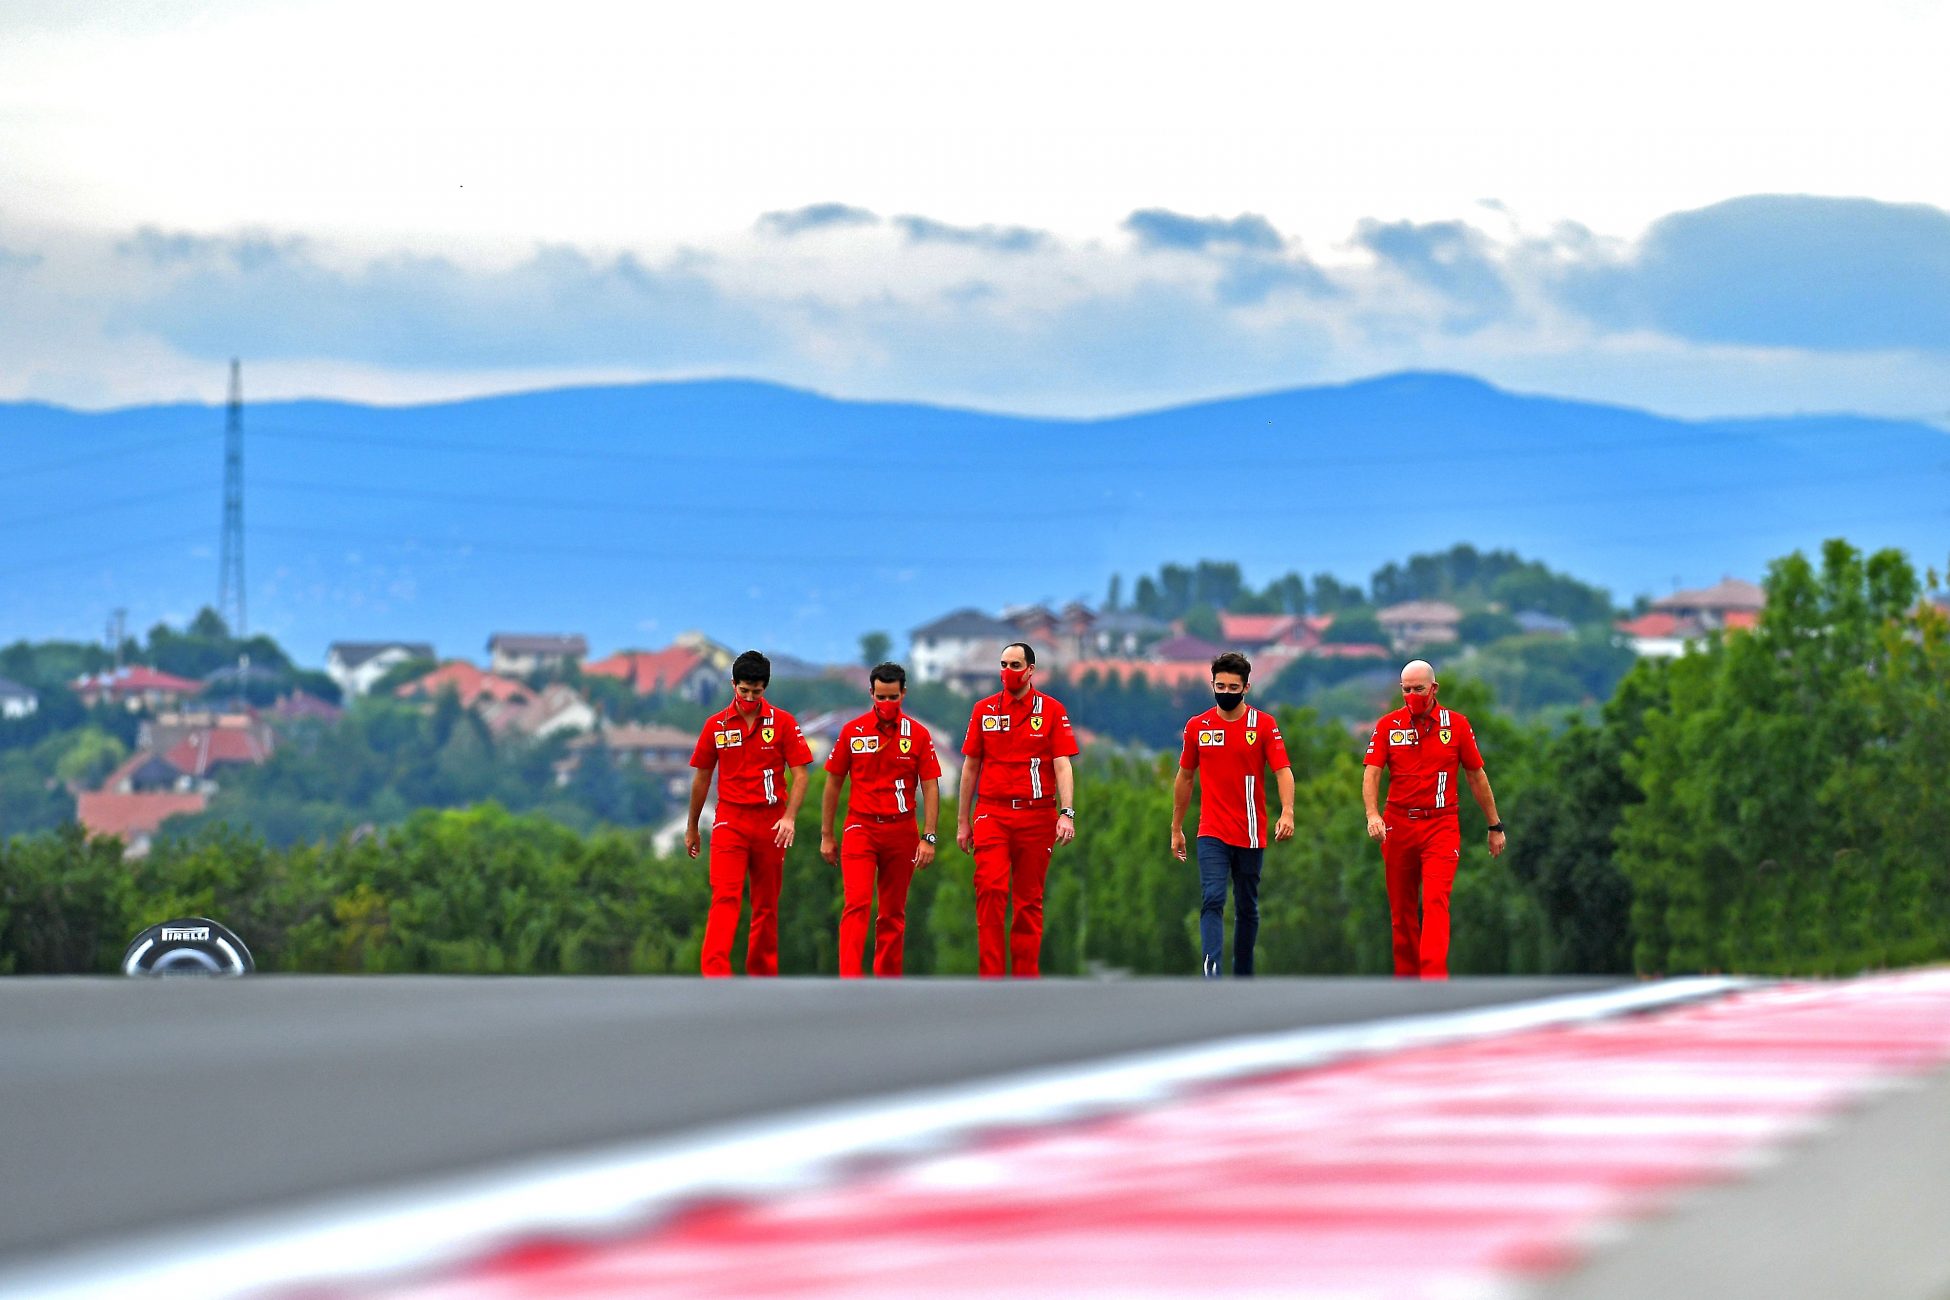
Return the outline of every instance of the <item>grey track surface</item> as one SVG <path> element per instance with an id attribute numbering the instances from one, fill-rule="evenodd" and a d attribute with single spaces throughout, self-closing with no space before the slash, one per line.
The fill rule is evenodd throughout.
<path id="1" fill-rule="evenodd" d="M 42 1252 L 314 1197 L 491 1166 L 510 1159 L 653 1136 L 820 1104 L 1221 1037 L 1446 1011 L 1601 989 L 1617 982 L 1586 979 L 1459 979 L 1442 985 L 1361 980 L 963 982 L 703 981 L 670 979 L 255 978 L 240 980 L 15 979 L 0 981 L 0 1209 L 0 1263 L 22 1262 Z"/>
<path id="2" fill-rule="evenodd" d="M 1535 1293 L 1536 1300 L 1637 1300 L 1649 1296 L 1822 1300 L 1859 1296 L 1879 1300 L 1950 1300 L 1950 1074 L 1940 1074 L 1920 1088 L 1878 1099 L 1789 1153 L 1781 1163 L 1754 1178 L 1722 1185 L 1685 1200 L 1671 1213 L 1639 1226 L 1616 1245 L 1598 1252 L 1586 1266 Z"/>

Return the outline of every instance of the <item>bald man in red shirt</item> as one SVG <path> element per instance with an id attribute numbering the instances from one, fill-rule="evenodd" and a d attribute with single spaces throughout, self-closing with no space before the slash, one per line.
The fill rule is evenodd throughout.
<path id="1" fill-rule="evenodd" d="M 877 896 L 879 915 L 874 927 L 874 975 L 884 978 L 902 975 L 906 900 L 913 873 L 930 865 L 935 855 L 941 769 L 930 730 L 903 712 L 907 674 L 901 665 L 885 661 L 870 671 L 872 709 L 843 726 L 825 766 L 829 776 L 822 802 L 821 857 L 842 869 L 843 907 L 839 924 L 838 973 L 843 977 L 862 977 L 869 908 Z M 834 832 L 842 788 L 851 779 L 844 833 L 837 841 Z"/>
<path id="2" fill-rule="evenodd" d="M 685 833 L 686 852 L 695 859 L 701 849 L 700 817 L 715 770 L 718 782 L 718 799 L 710 846 L 711 900 L 700 959 L 701 973 L 709 978 L 731 976 L 731 954 L 747 879 L 750 883 L 751 911 L 746 970 L 753 977 L 778 974 L 778 907 L 784 857 L 792 842 L 812 755 L 794 717 L 763 699 L 770 677 L 770 659 L 753 649 L 738 656 L 732 667 L 734 703 L 706 721 L 689 763 L 695 770 Z"/>
<path id="3" fill-rule="evenodd" d="M 1034 689 L 1035 663 L 1033 647 L 1021 642 L 1004 646 L 1000 659 L 1003 690 L 975 704 L 962 751 L 966 759 L 960 782 L 957 844 L 974 855 L 979 971 L 984 978 L 1005 975 L 1005 932 L 1010 975 L 1038 977 L 1045 882 L 1053 847 L 1075 838 L 1071 758 L 1080 751 L 1062 703 Z"/>
<path id="4" fill-rule="evenodd" d="M 1369 837 L 1381 844 L 1390 904 L 1394 973 L 1401 978 L 1446 979 L 1450 929 L 1450 897 L 1460 853 L 1457 769 L 1488 821 L 1488 848 L 1492 858 L 1502 853 L 1507 839 L 1469 720 L 1460 712 L 1440 706 L 1433 667 L 1418 659 L 1405 666 L 1400 677 L 1405 706 L 1378 719 L 1365 756 L 1363 794 Z M 1378 807 L 1383 769 L 1390 773 L 1385 811 Z"/>

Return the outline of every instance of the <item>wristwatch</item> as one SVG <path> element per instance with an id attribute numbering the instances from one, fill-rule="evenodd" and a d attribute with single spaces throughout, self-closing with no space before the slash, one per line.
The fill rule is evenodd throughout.
<path id="1" fill-rule="evenodd" d="M 1503 823 L 1499 822 L 1487 826 L 1486 831 L 1496 833 L 1506 833 Z"/>
<path id="2" fill-rule="evenodd" d="M 1074 808 L 1068 807 L 1059 808 L 1059 816 L 1069 816 L 1074 822 L 1076 815 Z"/>
<path id="3" fill-rule="evenodd" d="M 937 844 L 937 836 L 933 833 L 925 833 L 920 836 L 923 841 L 931 845 Z"/>

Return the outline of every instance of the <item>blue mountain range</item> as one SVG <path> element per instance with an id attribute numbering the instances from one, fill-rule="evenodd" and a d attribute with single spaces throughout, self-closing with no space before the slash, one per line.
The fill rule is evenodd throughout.
<path id="1" fill-rule="evenodd" d="M 1618 407 L 1513 394 L 1461 375 L 1410 373 L 1093 420 L 1029 418 L 927 406 L 840 400 L 758 382 L 714 381 L 564 389 L 403 408 L 308 400 L 250 405 L 244 412 L 248 623 L 315 665 L 333 640 L 431 640 L 443 656 L 480 657 L 492 632 L 583 632 L 596 652 L 662 645 L 683 628 L 810 658 L 852 659 L 860 632 L 886 629 L 904 649 L 907 629 L 956 607 L 1103 599 L 1109 577 L 1202 558 L 1239 561 L 1256 585 L 1291 569 L 1363 582 L 1380 565 L 1459 542 L 1515 550 L 1629 599 L 1736 575 L 1759 579 L 1769 559 L 1838 535 L 1943 568 L 1950 549 L 1950 438 L 1931 425 L 1837 415 L 1689 422 Z M 217 596 L 224 409 L 165 404 L 90 414 L 37 404 L 0 404 L 0 639 L 99 636 L 112 609 L 126 608 L 131 629 L 187 619 Z"/>

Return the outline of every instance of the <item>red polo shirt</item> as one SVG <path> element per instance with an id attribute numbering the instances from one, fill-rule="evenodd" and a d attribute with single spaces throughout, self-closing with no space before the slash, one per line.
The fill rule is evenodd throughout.
<path id="1" fill-rule="evenodd" d="M 1265 773 L 1291 767 L 1284 742 L 1274 717 L 1249 706 L 1238 720 L 1226 721 L 1216 706 L 1190 720 L 1185 727 L 1180 767 L 1200 772 L 1200 814 L 1197 833 L 1237 847 L 1263 848 L 1269 838 L 1265 813 Z"/>
<path id="2" fill-rule="evenodd" d="M 724 804 L 750 806 L 782 805 L 787 791 L 786 768 L 810 765 L 813 757 L 793 715 L 766 703 L 749 722 L 734 703 L 706 721 L 689 764 L 694 768 L 718 771 L 718 801 Z"/>
<path id="3" fill-rule="evenodd" d="M 919 789 L 921 781 L 938 779 L 942 772 L 929 730 L 903 713 L 891 722 L 882 722 L 872 710 L 844 725 L 824 768 L 833 778 L 851 777 L 852 786 L 848 799 L 848 812 L 878 816 L 912 815 L 920 806 Z"/>
<path id="4" fill-rule="evenodd" d="M 1060 702 L 1032 688 L 1021 701 L 1013 700 L 1005 690 L 980 701 L 974 706 L 962 753 L 981 762 L 978 793 L 981 798 L 1053 801 L 1057 795 L 1052 760 L 1080 752 L 1066 711 Z"/>
<path id="5" fill-rule="evenodd" d="M 1417 719 L 1405 706 L 1379 718 L 1363 761 L 1370 767 L 1385 767 L 1390 774 L 1386 805 L 1391 808 L 1417 808 L 1453 812 L 1457 810 L 1460 796 L 1457 767 L 1475 771 L 1485 766 L 1470 725 L 1463 713 L 1439 707 Z"/>

